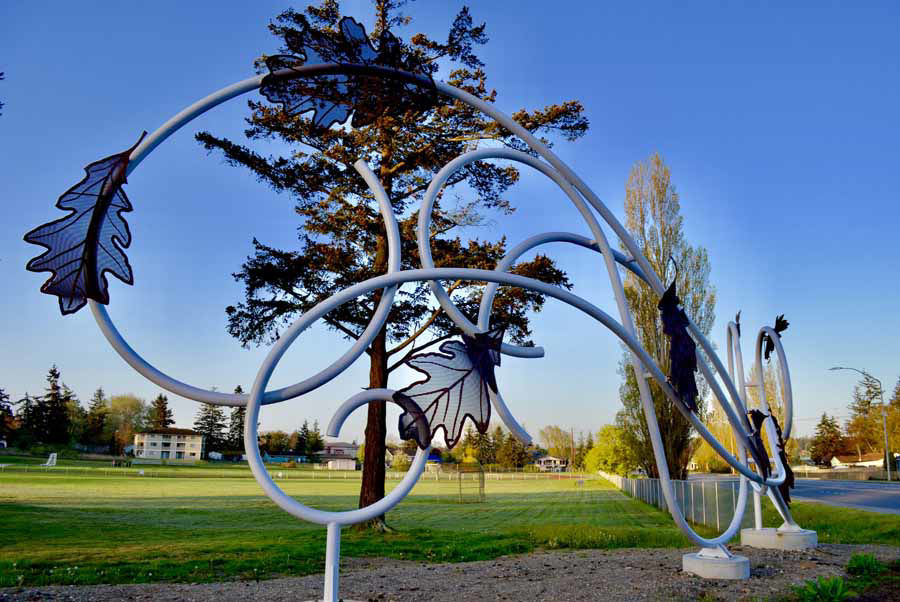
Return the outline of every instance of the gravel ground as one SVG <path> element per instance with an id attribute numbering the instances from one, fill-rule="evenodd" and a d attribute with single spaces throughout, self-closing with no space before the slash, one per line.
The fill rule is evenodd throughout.
<path id="1" fill-rule="evenodd" d="M 493 560 L 468 563 L 429 564 L 385 559 L 345 559 L 342 565 L 341 594 L 355 600 L 381 602 L 431 599 L 471 602 L 487 600 L 530 601 L 693 600 L 705 595 L 710 600 L 767 599 L 789 591 L 791 585 L 822 575 L 842 574 L 849 557 L 856 552 L 873 553 L 884 561 L 900 557 L 900 548 L 886 546 L 824 545 L 815 550 L 804 552 L 785 552 L 732 547 L 733 551 L 751 558 L 752 577 L 745 581 L 705 580 L 681 572 L 681 555 L 692 550 L 648 549 L 557 551 L 504 557 Z M 155 584 L 100 586 L 50 586 L 34 588 L 0 590 L 0 602 L 25 601 L 148 601 L 221 602 L 234 600 L 285 601 L 311 600 L 321 595 L 322 575 L 312 575 L 300 578 L 285 578 L 256 582 L 231 582 L 207 584 Z"/>

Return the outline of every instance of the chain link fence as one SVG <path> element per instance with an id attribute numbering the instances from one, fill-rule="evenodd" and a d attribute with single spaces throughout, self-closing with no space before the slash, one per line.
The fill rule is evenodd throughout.
<path id="1" fill-rule="evenodd" d="M 717 479 L 671 480 L 676 500 L 688 522 L 708 526 L 724 532 L 736 512 L 739 488 L 739 480 L 731 478 Z M 600 474 L 626 494 L 666 511 L 667 507 L 659 479 L 651 478 L 633 479 L 605 473 Z M 742 527 L 753 527 L 752 503 L 748 503 L 748 507 L 743 517 Z M 752 494 L 748 492 L 748 500 Z"/>

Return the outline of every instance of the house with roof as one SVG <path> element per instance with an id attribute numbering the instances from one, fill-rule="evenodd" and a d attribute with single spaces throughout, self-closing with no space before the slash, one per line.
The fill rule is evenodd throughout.
<path id="1" fill-rule="evenodd" d="M 831 466 L 834 468 L 843 467 L 841 468 L 854 467 L 871 467 L 882 468 L 884 461 L 884 457 L 879 451 L 874 453 L 864 454 L 856 453 L 858 454 L 840 455 L 834 456 L 831 461 Z"/>
<path id="2" fill-rule="evenodd" d="M 190 429 L 176 428 L 155 428 L 138 432 L 134 436 L 133 452 L 137 463 L 152 463 L 164 461 L 190 463 L 202 460 L 205 449 L 205 435 Z"/>
<path id="3" fill-rule="evenodd" d="M 356 458 L 359 448 L 358 443 L 334 442 L 326 442 L 322 451 L 316 453 L 317 461 L 326 466 L 328 470 L 357 470 L 357 462 Z"/>
<path id="4" fill-rule="evenodd" d="M 545 455 L 536 460 L 535 464 L 541 472 L 563 472 L 566 468 L 568 464 L 568 460 L 566 459 L 556 457 L 549 455 Z"/>

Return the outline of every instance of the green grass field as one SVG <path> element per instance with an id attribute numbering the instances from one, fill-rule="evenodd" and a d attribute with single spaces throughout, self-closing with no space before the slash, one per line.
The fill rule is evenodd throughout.
<path id="1" fill-rule="evenodd" d="M 246 478 L 154 478 L 69 475 L 60 470 L 44 473 L 0 472 L 0 586 L 58 584 L 120 583 L 159 581 L 206 581 L 239 578 L 249 579 L 317 572 L 323 567 L 325 528 L 295 520 L 264 497 L 254 480 Z M 603 480 L 591 480 L 579 491 L 572 480 L 486 481 L 487 501 L 478 505 L 455 503 L 456 483 L 424 481 L 387 518 L 396 533 L 380 534 L 345 529 L 341 548 L 344 556 L 380 556 L 428 561 L 468 561 L 545 548 L 671 547 L 689 545 L 666 514 L 637 500 L 629 499 Z M 868 527 L 865 532 L 842 521 L 835 525 L 834 510 L 815 504 L 795 504 L 802 525 L 819 530 L 821 541 L 859 543 L 859 537 L 877 537 L 880 543 L 900 544 L 900 518 L 853 511 L 851 521 Z M 316 507 L 334 510 L 355 508 L 359 480 L 294 479 L 279 483 L 291 496 Z M 881 528 L 873 531 L 874 516 Z"/>

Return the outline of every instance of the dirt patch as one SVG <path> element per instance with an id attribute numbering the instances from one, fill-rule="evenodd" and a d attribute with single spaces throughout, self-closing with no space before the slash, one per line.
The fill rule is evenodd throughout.
<path id="1" fill-rule="evenodd" d="M 341 594 L 350 599 L 381 602 L 397 601 L 448 600 L 452 602 L 509 601 L 532 601 L 695 600 L 703 596 L 710 600 L 740 600 L 772 597 L 789 592 L 792 585 L 820 576 L 842 575 L 852 553 L 872 553 L 886 562 L 900 557 L 900 547 L 822 544 L 818 549 L 805 552 L 787 552 L 762 550 L 733 546 L 731 551 L 750 557 L 751 579 L 743 581 L 705 580 L 681 572 L 681 555 L 692 550 L 646 549 L 548 551 L 470 563 L 427 564 L 386 559 L 347 558 L 342 565 Z M 0 601 L 135 601 L 224 602 L 234 600 L 289 601 L 321 599 L 322 575 L 313 575 L 300 578 L 287 578 L 256 582 L 239 581 L 209 584 L 155 584 L 100 586 L 54 586 L 0 590 Z"/>

